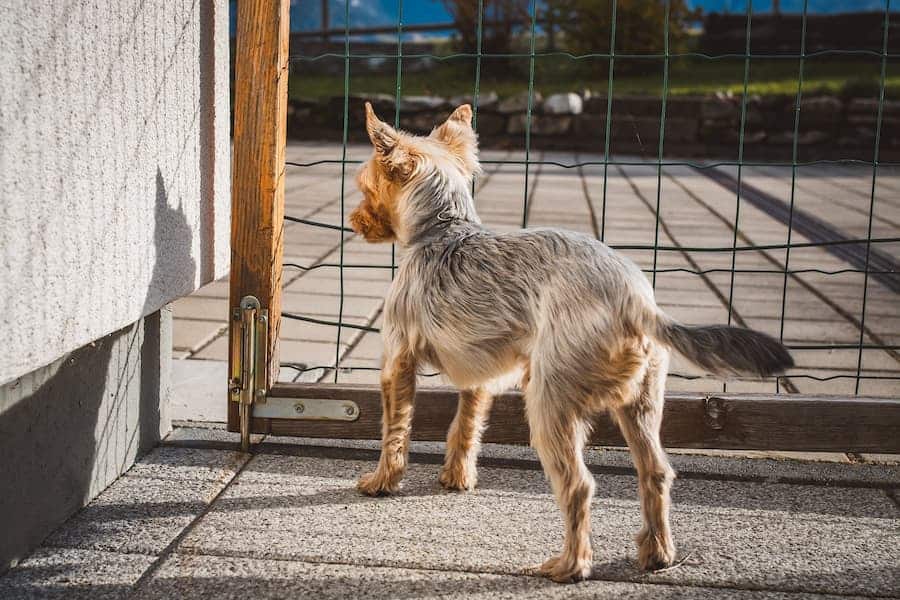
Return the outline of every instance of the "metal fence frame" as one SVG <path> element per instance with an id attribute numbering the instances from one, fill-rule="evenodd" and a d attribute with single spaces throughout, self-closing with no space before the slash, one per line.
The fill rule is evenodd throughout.
<path id="1" fill-rule="evenodd" d="M 746 5 L 746 46 L 743 54 L 670 53 L 668 28 L 670 0 L 665 0 L 664 52 L 662 54 L 627 55 L 616 53 L 616 0 L 612 0 L 610 52 L 575 55 L 558 51 L 538 53 L 536 49 L 537 0 L 530 0 L 530 51 L 527 53 L 486 54 L 482 52 L 484 0 L 478 0 L 479 15 L 476 53 L 456 53 L 451 55 L 403 54 L 403 0 L 398 0 L 397 50 L 395 54 L 351 54 L 350 2 L 345 2 L 344 54 L 325 53 L 312 56 L 288 56 L 285 19 L 287 0 L 274 0 L 268 9 L 257 6 L 267 2 L 248 0 L 239 4 L 238 69 L 238 88 L 250 84 L 241 80 L 241 60 L 260 60 L 249 52 L 254 36 L 268 36 L 257 20 L 280 10 L 278 47 L 272 46 L 273 57 L 261 57 L 283 88 L 272 92 L 286 102 L 286 79 L 292 62 L 315 61 L 330 57 L 344 59 L 344 83 L 342 153 L 340 159 L 284 163 L 284 113 L 275 117 L 283 121 L 273 132 L 285 168 L 305 168 L 322 164 L 339 164 L 341 169 L 341 223 L 325 223 L 283 214 L 283 177 L 271 201 L 281 202 L 281 215 L 277 207 L 267 210 L 276 220 L 266 222 L 280 242 L 283 225 L 277 218 L 336 231 L 340 237 L 339 263 L 318 263 L 305 266 L 287 262 L 283 267 L 305 270 L 338 268 L 341 288 L 337 322 L 293 313 L 281 313 L 270 306 L 280 307 L 280 259 L 271 267 L 277 274 L 267 273 L 261 278 L 279 285 L 264 288 L 260 311 L 267 310 L 268 356 L 265 357 L 268 378 L 258 386 L 263 390 L 255 400 L 265 402 L 267 393 L 270 397 L 321 399 L 323 394 L 332 400 L 347 396 L 362 402 L 367 411 L 376 410 L 378 390 L 372 386 L 274 385 L 277 361 L 278 316 L 336 327 L 336 353 L 333 365 L 298 365 L 294 363 L 283 363 L 300 371 L 322 370 L 332 372 L 335 385 L 341 369 L 341 332 L 346 328 L 375 332 L 376 328 L 344 322 L 344 268 L 392 269 L 397 268 L 393 249 L 390 265 L 344 263 L 344 234 L 352 231 L 343 226 L 347 166 L 360 161 L 347 160 L 351 58 L 383 58 L 396 60 L 395 126 L 399 126 L 404 60 L 429 57 L 438 61 L 461 57 L 475 58 L 473 124 L 476 129 L 483 57 L 527 57 L 529 59 L 528 101 L 525 122 L 525 161 L 485 161 L 482 163 L 524 165 L 523 226 L 526 226 L 529 211 L 530 170 L 533 165 L 554 165 L 563 168 L 579 168 L 590 165 L 603 166 L 603 187 L 599 239 L 604 240 L 606 231 L 607 177 L 610 166 L 647 165 L 648 163 L 610 159 L 610 132 L 616 58 L 663 59 L 663 89 L 656 166 L 655 237 L 652 245 L 621 245 L 613 248 L 630 250 L 653 250 L 653 267 L 648 271 L 655 288 L 658 273 L 676 271 L 701 275 L 712 272 L 730 271 L 727 305 L 729 323 L 733 321 L 735 273 L 783 273 L 780 334 L 783 341 L 789 277 L 814 271 L 819 274 L 863 273 L 862 310 L 859 321 L 859 344 L 803 344 L 790 346 L 789 349 L 816 350 L 856 349 L 858 351 L 856 375 L 813 376 L 808 374 L 790 374 L 790 378 L 809 378 L 824 381 L 855 377 L 857 394 L 861 380 L 866 378 L 900 380 L 900 377 L 863 375 L 862 370 L 863 351 L 871 348 L 896 353 L 900 346 L 866 342 L 866 299 L 869 291 L 869 277 L 897 278 L 892 262 L 887 269 L 871 269 L 873 258 L 878 259 L 877 244 L 900 242 L 900 237 L 872 238 L 878 168 L 890 163 L 879 163 L 887 60 L 898 57 L 887 52 L 891 0 L 886 0 L 881 53 L 872 50 L 825 50 L 806 53 L 807 0 L 804 0 L 799 54 L 753 55 L 750 43 L 753 17 L 752 0 Z M 900 450 L 897 438 L 899 402 L 884 399 L 859 398 L 859 399 L 791 396 L 794 408 L 777 396 L 716 394 L 713 405 L 710 395 L 673 395 L 676 409 L 692 415 L 693 422 L 705 423 L 705 434 L 691 432 L 677 423 L 667 443 L 711 447 Z M 825 55 L 879 56 L 881 64 L 875 142 L 872 162 L 858 159 L 800 162 L 797 158 L 805 60 L 813 56 Z M 669 93 L 669 63 L 673 57 L 693 57 L 710 61 L 724 58 L 744 58 L 743 95 L 741 100 L 738 161 L 694 162 L 664 160 L 666 108 Z M 576 61 L 588 58 L 608 59 L 607 103 L 603 161 L 576 161 L 575 163 L 531 159 L 531 124 L 534 103 L 534 59 L 544 56 L 563 56 Z M 732 245 L 722 247 L 685 247 L 660 245 L 660 214 L 662 180 L 666 166 L 686 166 L 714 172 L 716 166 L 737 166 Z M 865 164 L 872 167 L 871 193 L 868 207 L 867 236 L 859 239 L 827 239 L 808 243 L 795 243 L 791 240 L 795 228 L 795 193 L 798 167 L 817 164 Z M 752 58 L 786 58 L 800 61 L 794 107 L 792 157 L 790 163 L 750 162 L 744 160 L 744 140 L 747 119 L 747 89 Z M 787 215 L 787 238 L 784 244 L 739 245 L 739 225 L 742 201 L 747 201 L 748 187 L 743 181 L 743 167 L 757 165 L 791 167 L 791 193 Z M 819 247 L 837 251 L 841 248 L 866 248 L 861 266 L 831 271 L 821 269 L 790 270 L 790 253 L 792 249 Z M 374 421 L 363 419 L 361 425 L 311 426 L 309 422 L 281 422 L 280 418 L 250 419 L 253 408 L 248 406 L 244 412 L 249 429 L 341 437 L 340 432 L 356 437 L 372 435 Z M 731 269 L 658 269 L 658 257 L 660 252 L 717 252 L 731 255 Z M 821 426 L 822 414 L 835 416 L 834 429 L 826 435 L 822 432 L 811 440 L 808 435 L 792 438 L 771 430 L 752 433 L 753 427 L 781 427 L 782 432 L 803 429 L 803 420 L 811 416 L 808 412 L 791 412 L 802 398 L 808 410 L 810 401 L 819 409 L 815 417 Z M 763 250 L 785 250 L 784 270 L 736 269 L 737 253 Z M 449 424 L 448 400 L 445 392 L 426 392 L 433 396 L 436 407 L 426 421 L 440 425 L 445 417 Z M 767 408 L 780 407 L 774 421 L 764 419 L 758 423 L 750 417 L 757 402 L 767 402 Z M 253 101 L 236 94 L 235 113 L 261 108 L 253 102 L 268 101 L 266 97 L 253 97 L 253 91 L 244 90 Z M 233 282 L 231 306 L 238 310 L 240 299 L 247 294 L 259 294 L 253 286 Z M 235 182 L 244 175 L 243 165 L 237 162 L 246 141 L 235 136 Z M 253 211 L 235 210 L 232 231 L 256 217 Z M 743 423 L 730 422 L 729 427 L 744 431 L 741 435 L 729 429 L 715 415 L 724 414 L 745 415 Z M 252 393 L 247 401 L 233 402 L 230 423 L 234 429 L 240 426 L 236 404 L 243 407 L 254 402 Z M 246 386 L 247 373 L 232 368 L 231 388 Z M 233 363 L 243 347 L 232 330 Z M 605 437 L 599 433 L 594 442 L 622 441 L 611 433 Z M 854 424 L 849 435 L 839 435 L 835 431 L 848 424 L 847 418 Z M 235 206 L 245 201 L 242 188 L 235 187 Z M 799 421 L 792 425 L 778 419 L 796 418 Z M 512 407 L 518 401 L 510 395 L 507 401 Z M 864 437 L 859 427 L 867 428 L 869 437 Z M 231 400 L 244 396 L 233 391 Z M 234 254 L 240 259 L 243 249 Z M 265 75 L 254 71 L 253 76 Z M 515 412 L 514 408 L 500 409 Z M 243 35 L 246 39 L 243 46 L 241 41 Z"/>

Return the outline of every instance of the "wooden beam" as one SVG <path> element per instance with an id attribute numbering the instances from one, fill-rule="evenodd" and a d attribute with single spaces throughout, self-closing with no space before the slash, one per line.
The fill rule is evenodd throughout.
<path id="1" fill-rule="evenodd" d="M 864 452 L 900 453 L 900 399 L 881 398 L 789 395 L 669 393 L 667 397 L 662 432 L 664 446 L 676 448 Z M 254 432 L 298 436 L 355 439 L 378 439 L 381 434 L 380 391 L 375 385 L 285 384 L 274 385 L 269 396 L 353 400 L 360 407 L 360 418 L 356 421 L 306 421 L 290 419 L 253 419 Z M 457 392 L 449 388 L 425 388 L 418 390 L 412 434 L 414 441 L 443 441 L 456 409 Z M 527 445 L 530 431 L 525 420 L 521 393 L 509 391 L 495 400 L 484 442 Z M 624 442 L 615 424 L 605 414 L 596 418 L 591 443 L 595 445 L 623 446 Z"/>
<path id="2" fill-rule="evenodd" d="M 280 325 L 283 240 L 284 187 L 289 41 L 289 0 L 242 0 L 238 4 L 235 73 L 233 153 L 230 307 L 237 307 L 242 297 L 249 294 L 258 297 L 262 308 L 269 310 L 267 388 L 276 380 L 279 368 L 278 342 Z M 229 428 L 237 428 L 237 404 L 229 401 Z"/>

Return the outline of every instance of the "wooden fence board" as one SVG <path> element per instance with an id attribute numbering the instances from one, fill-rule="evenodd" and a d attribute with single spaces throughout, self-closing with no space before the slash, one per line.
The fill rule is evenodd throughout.
<path id="1" fill-rule="evenodd" d="M 279 369 L 278 339 L 280 326 L 282 273 L 285 157 L 287 103 L 289 23 L 289 0 L 242 0 L 238 5 L 235 67 L 231 246 L 230 307 L 238 306 L 242 297 L 248 294 L 257 296 L 263 309 L 269 310 L 269 320 L 267 386 L 276 380 Z M 229 428 L 238 428 L 237 404 L 229 401 Z"/>
<path id="2" fill-rule="evenodd" d="M 761 450 L 870 452 L 900 453 L 900 399 L 827 397 L 794 395 L 728 394 L 712 395 L 675 393 L 667 395 L 662 432 L 663 443 L 668 447 Z M 353 400 L 360 407 L 360 418 L 356 421 L 306 421 L 291 419 L 254 419 L 254 432 L 280 435 L 356 439 L 379 439 L 381 432 L 380 389 L 372 385 L 276 384 L 270 394 L 277 397 Z M 414 440 L 443 441 L 456 409 L 457 392 L 449 388 L 427 388 L 418 390 L 412 434 Z M 520 392 L 508 392 L 496 398 L 484 442 L 515 444 L 528 444 L 529 435 Z M 598 415 L 590 443 L 597 445 L 622 446 L 624 442 L 615 424 L 605 415 Z"/>

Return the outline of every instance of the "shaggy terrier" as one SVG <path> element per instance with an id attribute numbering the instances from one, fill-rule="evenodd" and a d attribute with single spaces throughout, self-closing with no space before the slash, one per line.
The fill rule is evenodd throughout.
<path id="1" fill-rule="evenodd" d="M 784 345 L 763 333 L 731 326 L 691 326 L 678 323 L 658 309 L 651 284 L 636 265 L 594 238 L 560 229 L 536 228 L 498 234 L 482 225 L 475 209 L 470 185 L 479 168 L 477 138 L 471 126 L 472 109 L 463 104 L 425 138 L 398 131 L 378 119 L 366 103 L 366 127 L 375 151 L 357 176 L 363 199 L 349 217 L 352 228 L 370 242 L 397 242 L 404 251 L 384 305 L 382 393 L 383 407 L 382 449 L 377 469 L 359 479 L 358 490 L 371 496 L 397 492 L 406 467 L 418 367 L 426 364 L 438 369 L 461 390 L 457 414 L 450 428 L 440 482 L 446 489 L 471 490 L 476 484 L 476 457 L 493 396 L 515 377 L 523 390 L 532 442 L 563 514 L 565 526 L 563 551 L 540 566 L 539 572 L 561 583 L 587 578 L 592 566 L 589 511 L 595 484 L 582 456 L 594 415 L 605 410 L 616 420 L 631 450 L 638 475 L 643 525 L 637 536 L 639 565 L 649 571 L 671 565 L 676 555 L 668 521 L 670 488 L 674 477 L 659 438 L 670 349 L 675 350 L 706 371 L 720 375 L 743 374 L 768 377 L 794 365 Z"/>

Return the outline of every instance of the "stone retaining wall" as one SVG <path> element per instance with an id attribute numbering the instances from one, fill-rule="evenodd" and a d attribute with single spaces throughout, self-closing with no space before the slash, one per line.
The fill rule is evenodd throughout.
<path id="1" fill-rule="evenodd" d="M 878 100 L 818 95 L 802 98 L 798 139 L 798 160 L 848 158 L 872 160 L 875 139 Z M 710 97 L 671 97 L 667 99 L 664 147 L 665 155 L 737 158 L 742 104 L 740 96 L 719 95 Z M 606 133 L 607 97 L 589 94 L 555 94 L 545 99 L 535 91 L 530 132 L 532 148 L 603 152 Z M 795 96 L 788 96 L 749 97 L 746 108 L 745 158 L 761 157 L 770 160 L 790 160 L 792 152 Z M 611 152 L 656 156 L 659 142 L 661 105 L 659 97 L 613 97 L 610 138 Z M 481 94 L 476 124 L 483 147 L 520 149 L 524 147 L 528 98 L 526 93 L 501 99 L 494 93 Z M 292 139 L 341 141 L 344 100 L 342 96 L 320 101 L 291 100 L 288 111 L 288 136 Z M 471 97 L 446 98 L 419 96 L 400 99 L 400 126 L 414 133 L 427 133 L 458 104 L 472 101 Z M 372 101 L 380 117 L 391 123 L 396 110 L 393 95 L 354 95 L 349 98 L 350 141 L 365 141 L 363 102 Z M 900 101 L 890 100 L 884 103 L 880 159 L 887 161 L 900 159 Z"/>

